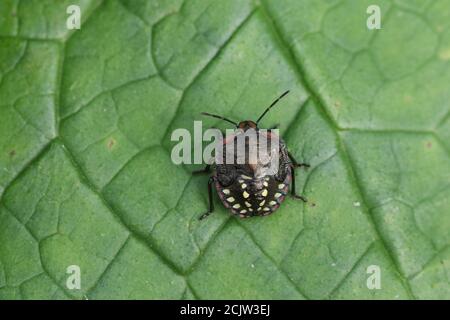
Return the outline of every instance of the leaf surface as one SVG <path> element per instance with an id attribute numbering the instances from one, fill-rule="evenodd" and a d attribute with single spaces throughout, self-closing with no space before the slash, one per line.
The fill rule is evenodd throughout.
<path id="1" fill-rule="evenodd" d="M 382 30 L 368 30 L 366 9 L 372 2 L 364 0 L 206 1 L 98 1 L 17 0 L 0 2 L 0 298 L 26 299 L 226 299 L 450 299 L 450 103 L 450 5 L 448 1 L 378 1 L 382 14 Z M 225 123 L 198 116 L 201 111 L 221 114 L 233 119 L 255 119 L 276 96 L 288 89 L 292 92 L 263 121 L 266 128 L 279 123 L 283 136 L 296 159 L 311 164 L 309 171 L 297 170 L 298 191 L 309 199 L 307 205 L 289 198 L 276 213 L 268 217 L 239 220 L 229 216 L 216 197 L 216 212 L 204 221 L 197 221 L 207 204 L 206 177 L 190 175 L 196 166 L 175 166 L 171 160 L 171 132 L 178 127 L 193 131 L 193 120 L 203 120 L 205 127 L 227 128 Z M 68 31 L 65 24 L 68 4 L 79 4 L 82 11 L 82 30 Z M 71 265 L 81 266 L 81 290 L 68 290 L 66 269 Z M 381 289 L 369 290 L 367 267 L 374 265 L 381 267 Z"/>

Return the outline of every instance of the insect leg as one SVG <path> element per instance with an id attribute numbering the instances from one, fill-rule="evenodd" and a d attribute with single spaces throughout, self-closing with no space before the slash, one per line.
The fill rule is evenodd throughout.
<path id="1" fill-rule="evenodd" d="M 206 165 L 204 169 L 196 170 L 192 172 L 194 175 L 197 174 L 209 173 L 210 171 L 210 169 L 211 165 L 207 164 L 209 165 Z"/>
<path id="2" fill-rule="evenodd" d="M 296 193 L 295 176 L 295 170 L 294 166 L 290 166 L 292 167 L 292 178 L 291 193 L 292 197 L 302 200 L 303 202 L 307 202 L 307 200 L 304 196 L 298 195 Z"/>
<path id="3" fill-rule="evenodd" d="M 199 217 L 199 220 L 201 220 L 207 217 L 214 211 L 214 207 L 212 191 L 212 185 L 215 180 L 214 177 L 210 177 L 208 183 L 208 192 L 209 204 L 209 208 L 207 212 L 203 214 Z"/>
<path id="4" fill-rule="evenodd" d="M 288 150 L 288 155 L 291 161 L 294 168 L 302 167 L 309 168 L 310 166 L 309 164 L 303 163 L 298 163 L 290 152 Z"/>

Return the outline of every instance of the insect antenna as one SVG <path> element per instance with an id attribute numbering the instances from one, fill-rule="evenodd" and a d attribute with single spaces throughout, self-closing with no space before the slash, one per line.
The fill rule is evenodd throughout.
<path id="1" fill-rule="evenodd" d="M 222 116 L 217 115 L 208 113 L 207 112 L 203 112 L 200 114 L 204 115 L 220 119 L 228 122 L 234 124 L 237 128 L 238 124 Z"/>
<path id="2" fill-rule="evenodd" d="M 289 93 L 289 90 L 285 92 L 279 97 L 274 101 L 272 103 L 263 113 L 258 119 L 256 122 L 257 125 L 258 123 L 266 114 L 274 105 L 286 95 Z"/>

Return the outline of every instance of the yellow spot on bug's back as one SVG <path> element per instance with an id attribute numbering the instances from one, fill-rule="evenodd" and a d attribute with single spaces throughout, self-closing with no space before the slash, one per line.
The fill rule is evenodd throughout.
<path id="1" fill-rule="evenodd" d="M 269 211 L 271 210 L 267 207 L 264 207 L 263 210 L 265 211 Z"/>
<path id="2" fill-rule="evenodd" d="M 236 204 L 232 206 L 234 207 L 232 208 L 237 209 L 241 207 L 240 204 Z"/>
<path id="3" fill-rule="evenodd" d="M 223 189 L 222 192 L 226 195 L 230 194 L 230 190 L 228 189 Z"/>
<path id="4" fill-rule="evenodd" d="M 265 200 L 261 201 L 263 202 L 260 202 L 259 206 L 263 206 L 265 204 Z"/>
<path id="5" fill-rule="evenodd" d="M 253 212 L 253 209 L 251 208 L 248 209 L 250 210 L 248 211 Z"/>
<path id="6" fill-rule="evenodd" d="M 245 201 L 245 204 L 247 207 L 251 207 L 251 204 L 249 202 Z"/>
<path id="7" fill-rule="evenodd" d="M 260 194 L 264 197 L 266 197 L 268 193 L 267 189 L 263 189 L 262 193 Z"/>
<path id="8" fill-rule="evenodd" d="M 275 196 L 274 194 L 275 198 L 278 198 L 283 194 L 277 192 L 276 194 L 275 192 Z"/>
<path id="9" fill-rule="evenodd" d="M 246 198 L 250 197 L 249 196 L 249 192 L 248 194 L 245 190 L 243 193 L 243 197 Z"/>
<path id="10" fill-rule="evenodd" d="M 244 189 L 248 186 L 244 183 L 242 183 L 241 186 L 242 189 Z"/>
<path id="11" fill-rule="evenodd" d="M 279 184 L 278 187 L 279 189 L 283 189 L 285 186 L 285 184 Z"/>
<path id="12" fill-rule="evenodd" d="M 277 202 L 275 201 L 270 201 L 269 204 L 272 205 L 272 206 L 277 204 Z"/>
<path id="13" fill-rule="evenodd" d="M 240 179 L 237 181 L 242 184 L 243 182 L 244 184 L 244 180 Z"/>
<path id="14" fill-rule="evenodd" d="M 228 202 L 234 202 L 235 200 L 235 198 L 234 197 L 230 197 L 226 199 Z"/>
<path id="15" fill-rule="evenodd" d="M 259 207 L 258 206 L 257 211 L 261 211 L 261 209 L 263 208 Z"/>
<path id="16" fill-rule="evenodd" d="M 263 185 L 266 187 L 268 187 L 268 183 L 265 181 L 264 180 Z"/>
<path id="17" fill-rule="evenodd" d="M 247 212 L 248 211 L 244 209 L 239 212 L 242 214 L 243 214 Z"/>
<path id="18" fill-rule="evenodd" d="M 240 176 L 244 179 L 251 180 L 252 178 L 246 175 L 242 175 Z"/>

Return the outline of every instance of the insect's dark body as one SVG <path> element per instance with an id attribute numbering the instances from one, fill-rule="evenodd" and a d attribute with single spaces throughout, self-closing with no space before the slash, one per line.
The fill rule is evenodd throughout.
<path id="1" fill-rule="evenodd" d="M 213 175 L 217 192 L 224 206 L 230 210 L 233 214 L 243 218 L 254 216 L 266 216 L 276 211 L 284 199 L 288 191 L 291 180 L 291 165 L 287 151 L 284 142 L 279 138 L 279 167 L 277 173 L 273 175 L 256 176 L 254 168 L 248 164 L 227 164 L 223 158 L 222 164 L 216 164 Z M 267 136 L 272 137 L 273 133 L 268 132 Z M 257 131 L 258 138 L 261 134 Z"/>
<path id="2" fill-rule="evenodd" d="M 270 149 L 270 157 L 278 153 L 278 166 L 275 171 L 262 170 L 266 167 L 258 162 L 244 161 L 243 165 L 238 162 L 226 163 L 226 152 L 222 152 L 223 159 L 215 159 L 213 166 L 214 171 L 208 182 L 209 210 L 199 218 L 202 219 L 208 216 L 214 209 L 212 194 L 212 185 L 214 185 L 223 204 L 235 215 L 244 218 L 255 216 L 266 216 L 276 211 L 284 200 L 290 188 L 291 195 L 306 202 L 305 198 L 295 193 L 295 168 L 303 166 L 309 168 L 309 164 L 298 163 L 288 151 L 284 141 L 269 130 L 259 130 L 257 125 L 260 119 L 284 96 L 289 92 L 287 91 L 271 104 L 259 118 L 256 122 L 250 120 L 242 121 L 238 124 L 223 117 L 206 113 L 203 114 L 230 122 L 236 125 L 238 131 L 223 140 L 223 148 L 232 141 L 237 140 L 237 135 L 251 129 L 255 131 L 258 138 L 257 148 L 258 152 L 266 150 L 258 144 L 262 135 L 269 141 L 277 139 L 279 148 Z M 209 172 L 210 164 L 205 169 L 197 172 Z M 246 161 L 249 157 L 250 150 L 246 148 Z"/>

